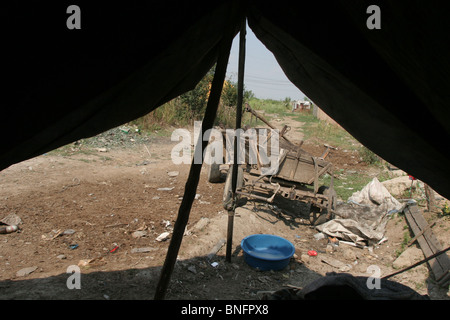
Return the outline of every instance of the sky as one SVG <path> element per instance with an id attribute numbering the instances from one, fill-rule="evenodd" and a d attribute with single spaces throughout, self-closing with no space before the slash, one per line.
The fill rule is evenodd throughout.
<path id="1" fill-rule="evenodd" d="M 246 90 L 251 90 L 254 94 L 256 98 L 265 99 L 284 100 L 287 96 L 293 100 L 303 100 L 305 95 L 296 87 L 287 78 L 273 55 L 257 38 L 247 25 L 246 44 L 246 55 L 245 64 L 244 85 Z M 238 74 L 239 38 L 239 33 L 234 39 L 229 59 L 229 63 L 227 69 L 227 78 L 237 83 Z"/>

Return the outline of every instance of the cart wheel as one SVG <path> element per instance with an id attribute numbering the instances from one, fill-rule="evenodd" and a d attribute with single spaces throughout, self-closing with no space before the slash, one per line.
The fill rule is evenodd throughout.
<path id="1" fill-rule="evenodd" d="M 232 179 L 233 165 L 230 165 L 225 183 L 223 197 L 223 205 L 226 210 L 229 210 L 233 208 L 231 208 L 232 202 L 231 204 L 232 196 Z M 242 188 L 244 180 L 243 177 L 243 169 L 239 165 L 238 169 L 237 182 L 236 188 Z"/>
<path id="2" fill-rule="evenodd" d="M 310 217 L 310 224 L 316 226 L 324 223 L 327 222 L 328 210 L 326 209 L 322 209 L 316 206 L 312 205 L 311 204 Z M 318 193 L 327 196 L 331 193 L 333 193 L 332 199 L 333 199 L 332 207 L 334 210 L 335 204 L 335 200 L 337 196 L 337 195 L 334 189 L 331 189 L 326 186 L 322 186 L 318 188 Z"/>

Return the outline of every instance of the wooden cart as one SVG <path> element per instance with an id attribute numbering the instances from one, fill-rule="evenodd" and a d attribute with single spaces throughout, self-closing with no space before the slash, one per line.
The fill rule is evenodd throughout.
<path id="1" fill-rule="evenodd" d="M 265 201 L 272 203 L 277 194 L 294 201 L 300 201 L 311 204 L 310 217 L 311 224 L 316 225 L 332 219 L 336 200 L 336 193 L 333 188 L 333 171 L 332 164 L 324 159 L 333 147 L 325 145 L 326 149 L 321 156 L 314 156 L 302 149 L 301 144 L 297 145 L 292 142 L 283 135 L 289 129 L 286 125 L 279 133 L 278 170 L 270 175 L 263 175 L 264 166 L 260 161 L 259 148 L 262 142 L 258 139 L 255 144 L 250 141 L 245 141 L 246 161 L 238 166 L 237 184 L 236 195 Z M 233 204 L 231 183 L 232 171 L 233 166 L 228 163 L 229 168 L 225 182 L 223 198 L 224 209 L 230 210 Z M 220 167 L 217 163 L 209 166 L 208 178 L 210 182 L 220 182 Z M 246 103 L 246 110 L 264 122 L 271 129 L 276 129 Z M 327 173 L 331 176 L 330 186 L 319 186 L 319 177 Z M 258 162 L 253 164 L 247 163 L 250 148 L 256 153 Z M 222 129 L 222 133 L 225 150 L 226 132 Z M 268 132 L 266 144 L 271 138 L 271 131 Z M 260 130 L 268 128 L 252 128 L 258 131 L 258 138 Z M 269 148 L 268 153 L 272 153 Z"/>

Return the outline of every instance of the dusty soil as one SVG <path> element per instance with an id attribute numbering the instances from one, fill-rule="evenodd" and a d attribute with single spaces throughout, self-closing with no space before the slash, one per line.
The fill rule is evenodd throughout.
<path id="1" fill-rule="evenodd" d="M 156 241 L 159 235 L 172 230 L 184 190 L 190 165 L 174 165 L 169 154 L 176 143 L 165 137 L 147 137 L 141 140 L 129 138 L 132 143 L 113 145 L 104 137 L 97 140 L 97 145 L 73 144 L 62 149 L 12 166 L 0 173 L 0 218 L 13 213 L 21 217 L 20 231 L 8 234 L 0 234 L 0 299 L 153 299 L 156 287 L 170 240 Z M 234 227 L 232 263 L 225 262 L 225 245 L 209 259 L 208 255 L 214 246 L 226 237 L 228 216 L 222 206 L 223 183 L 208 183 L 204 167 L 186 231 L 166 299 L 215 299 L 240 300 L 261 298 L 264 292 L 282 289 L 287 285 L 302 287 L 330 272 L 342 271 L 320 260 L 324 257 L 337 259 L 347 265 L 346 272 L 355 275 L 369 276 L 368 267 L 376 264 L 381 270 L 381 276 L 394 272 L 392 264 L 401 245 L 407 225 L 403 216 L 397 214 L 387 225 L 387 241 L 371 251 L 344 245 L 337 246 L 332 252 L 326 251 L 328 239 L 316 240 L 313 235 L 317 233 L 308 223 L 309 205 L 276 198 L 276 209 L 264 203 L 251 200 L 244 201 L 236 211 Z M 296 246 L 296 255 L 285 270 L 274 272 L 263 272 L 252 269 L 244 261 L 240 243 L 245 236 L 256 233 L 269 233 L 283 236 Z M 441 289 L 435 285 L 430 271 L 425 263 L 392 279 L 434 299 L 448 299 L 448 288 Z M 336 161 L 336 167 L 345 165 L 363 170 L 368 168 L 347 152 L 338 151 L 330 155 L 330 161 Z M 445 247 L 449 241 L 449 219 L 441 219 L 432 230 Z M 67 268 L 79 265 L 81 289 L 68 289 L 67 283 L 71 274 Z M 305 142 L 304 148 L 319 156 L 323 151 L 317 144 Z M 426 219 L 437 219 L 436 213 L 425 213 Z M 312 257 L 307 255 L 307 250 L 316 250 L 319 255 Z M 23 268 L 33 268 L 22 274 Z M 174 188 L 170 190 L 157 190 L 160 188 Z"/>

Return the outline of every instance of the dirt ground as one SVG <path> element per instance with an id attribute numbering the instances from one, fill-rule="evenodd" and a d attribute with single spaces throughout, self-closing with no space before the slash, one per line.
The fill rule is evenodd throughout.
<path id="1" fill-rule="evenodd" d="M 171 232 L 176 219 L 190 165 L 174 165 L 169 154 L 176 142 L 170 141 L 170 137 L 155 137 L 138 140 L 131 138 L 123 145 L 113 145 L 105 137 L 96 140 L 97 145 L 72 144 L 61 149 L 12 166 L 0 173 L 0 218 L 13 213 L 21 218 L 20 231 L 8 234 L 0 234 L 0 299 L 153 299 L 156 287 L 170 240 L 156 241 L 157 237 L 165 232 Z M 274 204 L 279 210 L 262 202 L 248 200 L 236 210 L 234 226 L 232 263 L 225 262 L 225 244 L 215 255 L 207 257 L 212 248 L 226 238 L 228 216 L 222 206 L 223 183 L 208 183 L 204 166 L 192 211 L 166 298 L 187 300 L 208 299 L 244 300 L 261 298 L 265 292 L 279 290 L 288 285 L 302 287 L 330 272 L 343 272 L 337 268 L 323 262 L 322 257 L 334 258 L 346 264 L 345 272 L 355 275 L 370 276 L 368 266 L 378 265 L 382 276 L 396 271 L 392 266 L 402 242 L 407 225 L 403 216 L 397 215 L 388 222 L 386 235 L 389 240 L 371 250 L 341 245 L 327 252 L 327 239 L 317 241 L 313 236 L 318 232 L 308 223 L 309 205 L 276 198 Z M 262 272 L 253 269 L 244 262 L 240 242 L 245 236 L 257 233 L 279 234 L 296 246 L 296 253 L 286 270 Z M 425 263 L 392 279 L 434 299 L 449 299 L 448 288 L 439 288 L 433 281 L 431 272 Z M 366 166 L 350 153 L 338 150 L 330 154 L 330 160 L 338 167 L 365 170 Z M 432 229 L 444 246 L 448 246 L 450 221 L 443 219 Z M 69 266 L 79 266 L 81 289 L 68 289 Z M 317 145 L 305 141 L 304 148 L 316 155 L 322 154 Z M 436 219 L 436 214 L 423 212 L 428 219 Z M 317 250 L 318 256 L 307 256 L 308 250 Z"/>

